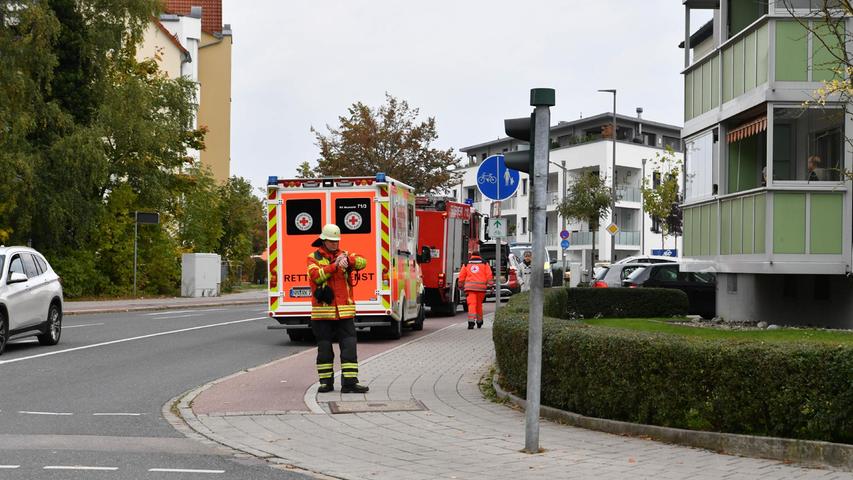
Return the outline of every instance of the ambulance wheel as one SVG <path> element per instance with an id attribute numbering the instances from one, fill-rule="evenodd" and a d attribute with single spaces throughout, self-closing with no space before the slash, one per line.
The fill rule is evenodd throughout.
<path id="1" fill-rule="evenodd" d="M 425 308 L 423 304 L 422 304 L 419 309 L 418 315 L 413 324 L 412 329 L 414 331 L 419 331 L 423 330 L 425 318 Z"/>

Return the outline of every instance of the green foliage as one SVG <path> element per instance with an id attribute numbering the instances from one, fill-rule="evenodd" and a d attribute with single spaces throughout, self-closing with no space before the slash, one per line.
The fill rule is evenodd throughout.
<path id="1" fill-rule="evenodd" d="M 379 172 L 383 172 L 414 187 L 418 194 L 431 193 L 457 183 L 459 176 L 453 170 L 459 166 L 460 158 L 454 155 L 453 149 L 439 150 L 431 145 L 438 137 L 434 116 L 417 124 L 418 108 L 411 108 L 406 101 L 401 101 L 386 93 L 386 103 L 376 111 L 358 101 L 348 108 L 348 115 L 339 117 L 340 126 L 336 128 L 327 125 L 329 135 L 324 135 L 312 128 L 321 151 L 315 173 L 319 176 L 372 176 Z M 311 168 L 304 164 L 300 168 L 300 175 L 307 175 Z"/>
<path id="2" fill-rule="evenodd" d="M 671 427 L 849 443 L 853 442 L 853 411 L 849 407 L 853 399 L 853 346 L 827 343 L 771 342 L 752 340 L 713 339 L 692 336 L 591 326 L 580 322 L 546 316 L 543 326 L 542 404 L 589 416 Z M 497 360 L 504 386 L 523 395 L 526 389 L 527 307 L 524 296 L 517 296 L 497 313 L 493 333 Z M 560 301 L 551 299 L 562 289 L 554 289 L 548 292 L 545 314 L 559 310 Z"/>
<path id="3" fill-rule="evenodd" d="M 256 239 L 252 237 L 257 234 L 260 226 L 261 232 L 266 224 L 262 201 L 253 195 L 250 182 L 240 177 L 231 177 L 220 189 L 220 208 L 223 228 L 223 232 L 217 252 L 226 258 L 238 262 L 242 262 L 253 254 L 258 252 L 254 250 Z"/>
<path id="4" fill-rule="evenodd" d="M 567 195 L 558 206 L 558 212 L 564 218 L 581 222 L 586 222 L 590 231 L 593 232 L 593 242 L 592 257 L 595 258 L 595 233 L 598 229 L 599 222 L 607 216 L 610 210 L 612 198 L 610 186 L 606 182 L 597 172 L 584 170 L 580 176 L 576 177 L 568 189 Z"/>
<path id="5" fill-rule="evenodd" d="M 316 174 L 312 168 L 309 162 L 303 161 L 297 168 L 297 173 L 296 178 L 316 178 Z"/>
<path id="6" fill-rule="evenodd" d="M 564 309 L 556 312 L 555 316 L 575 319 L 603 317 L 630 318 L 683 316 L 687 314 L 689 303 L 687 295 L 681 290 L 648 288 L 637 289 L 629 288 L 573 288 L 571 289 L 561 289 L 559 293 L 554 295 L 564 302 Z"/>
<path id="7" fill-rule="evenodd" d="M 663 240 L 672 233 L 670 223 L 665 221 L 672 211 L 672 207 L 679 199 L 679 177 L 681 173 L 682 161 L 675 158 L 673 149 L 668 146 L 663 154 L 658 153 L 656 159 L 652 161 L 651 174 L 660 178 L 660 184 L 656 187 L 645 177 L 641 186 L 643 206 L 646 213 L 661 220 L 660 225 Z"/>
<path id="8" fill-rule="evenodd" d="M 178 206 L 176 210 L 176 219 L 179 226 L 179 236 L 183 249 L 189 253 L 209 253 L 218 251 L 223 232 L 220 191 L 210 170 L 199 166 L 193 166 L 187 172 L 187 187 L 184 195 L 178 202 Z"/>

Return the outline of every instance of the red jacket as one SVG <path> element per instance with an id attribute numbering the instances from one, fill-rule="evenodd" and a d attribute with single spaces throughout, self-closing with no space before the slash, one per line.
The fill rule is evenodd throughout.
<path id="1" fill-rule="evenodd" d="M 312 289 L 312 305 L 311 320 L 336 320 L 354 318 L 356 311 L 355 303 L 352 298 L 352 288 L 348 280 L 348 274 L 338 268 L 334 261 L 341 252 L 330 252 L 323 247 L 321 247 L 307 257 L 307 270 Z M 314 294 L 319 286 L 327 285 L 332 289 L 334 298 L 332 303 L 320 303 Z M 349 269 L 357 271 L 366 267 L 366 260 L 357 254 L 347 253 Z"/>
<path id="2" fill-rule="evenodd" d="M 462 267 L 459 277 L 459 282 L 464 291 L 486 292 L 488 284 L 493 281 L 493 275 L 490 266 L 483 261 L 480 256 L 472 255 L 469 260 L 468 264 Z"/>

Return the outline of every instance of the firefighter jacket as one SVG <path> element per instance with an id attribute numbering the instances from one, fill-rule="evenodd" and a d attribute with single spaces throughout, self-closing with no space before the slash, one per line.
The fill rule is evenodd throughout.
<path id="1" fill-rule="evenodd" d="M 459 282 L 464 291 L 486 292 L 488 284 L 493 281 L 493 275 L 491 271 L 491 267 L 483 261 L 481 257 L 472 254 L 467 265 L 462 267 L 459 277 Z"/>
<path id="2" fill-rule="evenodd" d="M 356 254 L 343 252 L 330 252 L 323 247 L 321 247 L 307 257 L 307 270 L 312 290 L 312 303 L 311 320 L 335 320 L 346 319 L 355 317 L 356 307 L 352 297 L 351 273 L 366 268 L 366 259 Z M 335 263 L 335 258 L 341 253 L 346 253 L 349 264 L 347 271 L 340 270 Z M 324 292 L 328 295 L 319 295 L 324 301 L 318 300 L 317 290 L 327 286 L 332 292 Z"/>

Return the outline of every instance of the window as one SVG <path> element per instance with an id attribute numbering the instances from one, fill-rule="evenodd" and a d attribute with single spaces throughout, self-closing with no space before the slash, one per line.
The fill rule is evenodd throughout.
<path id="1" fill-rule="evenodd" d="M 407 220 L 408 236 L 412 239 L 415 235 L 415 210 L 414 205 L 408 203 L 407 210 Z"/>
<path id="2" fill-rule="evenodd" d="M 840 108 L 818 108 L 782 107 L 774 109 L 773 180 L 788 181 L 840 181 L 844 150 L 844 110 Z"/>
<path id="3" fill-rule="evenodd" d="M 10 277 L 12 273 L 18 273 L 25 274 L 23 263 L 21 259 L 20 255 L 14 255 L 10 262 L 9 273 Z"/>
<path id="4" fill-rule="evenodd" d="M 697 137 L 693 137 L 685 142 L 686 170 L 686 198 L 689 200 L 698 199 L 712 195 L 713 175 L 713 153 L 714 145 L 712 131 L 708 131 Z"/>
<path id="5" fill-rule="evenodd" d="M 521 234 L 526 234 L 527 232 L 527 217 L 522 217 L 522 225 Z"/>
<path id="6" fill-rule="evenodd" d="M 524 178 L 523 180 L 522 178 L 522 185 L 521 183 L 522 189 L 522 196 L 526 196 L 528 192 L 527 190 L 528 183 L 528 179 Z"/>
<path id="7" fill-rule="evenodd" d="M 652 274 L 652 279 L 657 281 L 666 282 L 674 282 L 678 280 L 678 265 L 667 265 L 656 268 Z"/>
<path id="8" fill-rule="evenodd" d="M 680 139 L 676 137 L 663 136 L 663 148 L 670 147 L 672 150 L 677 152 L 681 150 L 680 145 Z"/>
<path id="9" fill-rule="evenodd" d="M 22 254 L 21 257 L 22 258 L 25 272 L 28 278 L 34 278 L 40 275 L 31 254 Z"/>
<path id="10" fill-rule="evenodd" d="M 321 199 L 294 199 L 285 201 L 286 231 L 287 235 L 310 235 L 315 236 L 320 234 L 322 228 Z"/>
<path id="11" fill-rule="evenodd" d="M 655 146 L 657 145 L 657 141 L 656 134 L 652 133 L 644 133 L 643 136 L 643 143 L 646 145 L 651 146 Z"/>
<path id="12" fill-rule="evenodd" d="M 342 234 L 369 234 L 372 230 L 372 214 L 371 216 L 372 204 L 370 198 L 337 198 L 335 201 L 335 223 L 341 230 Z"/>

